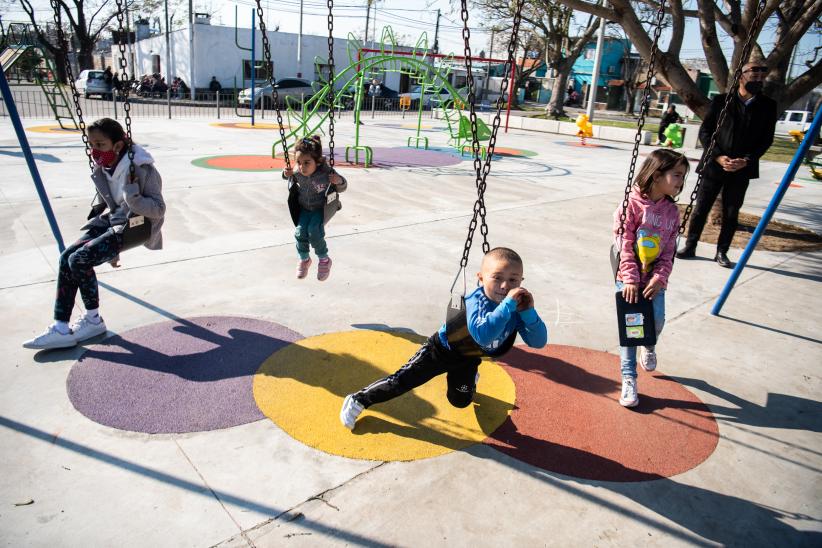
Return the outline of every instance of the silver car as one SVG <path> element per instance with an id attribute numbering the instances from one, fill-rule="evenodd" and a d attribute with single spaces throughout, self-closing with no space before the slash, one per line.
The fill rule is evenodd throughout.
<path id="1" fill-rule="evenodd" d="M 105 78 L 104 71 L 100 70 L 94 70 L 86 69 L 81 72 L 75 82 L 78 92 L 83 94 L 86 99 L 93 95 L 98 95 L 102 98 L 107 99 L 111 99 L 112 93 L 111 85 L 106 83 Z"/>
<path id="2" fill-rule="evenodd" d="M 287 97 L 293 97 L 289 102 L 306 100 L 315 94 L 310 81 L 298 78 L 284 78 L 279 80 L 275 84 L 277 88 L 280 105 L 284 105 Z M 255 87 L 254 94 L 255 108 L 259 108 L 263 104 L 267 108 L 273 106 L 273 95 L 271 85 L 267 85 L 263 87 Z M 238 101 L 241 106 L 250 106 L 251 102 L 251 87 L 241 91 L 238 96 Z"/>

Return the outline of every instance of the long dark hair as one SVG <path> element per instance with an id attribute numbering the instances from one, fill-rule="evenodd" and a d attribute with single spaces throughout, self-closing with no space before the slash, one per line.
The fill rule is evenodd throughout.
<path id="1" fill-rule="evenodd" d="M 665 148 L 661 148 L 653 151 L 648 155 L 634 179 L 634 184 L 640 191 L 643 195 L 648 196 L 653 182 L 653 177 L 657 172 L 664 173 L 680 165 L 684 166 L 686 171 L 686 178 L 689 171 L 690 165 L 686 156 L 671 149 Z M 673 201 L 673 197 L 667 197 Z"/>
<path id="2" fill-rule="evenodd" d="M 100 118 L 87 127 L 87 132 L 96 131 L 102 133 L 105 137 L 109 139 L 114 143 L 121 141 L 128 145 L 129 141 L 125 131 L 119 122 L 110 118 Z"/>
<path id="3" fill-rule="evenodd" d="M 302 139 L 298 141 L 295 147 L 295 152 L 300 152 L 309 154 L 315 162 L 319 165 L 325 162 L 320 135 L 314 135 Z"/>

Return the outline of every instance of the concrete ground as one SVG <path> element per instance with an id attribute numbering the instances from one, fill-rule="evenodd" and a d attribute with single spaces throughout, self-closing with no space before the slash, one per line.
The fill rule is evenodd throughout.
<path id="1" fill-rule="evenodd" d="M 667 296 L 667 325 L 658 347 L 661 371 L 677 380 L 708 404 L 719 425 L 719 445 L 707 460 L 683 474 L 654 481 L 630 483 L 584 480 L 529 466 L 484 444 L 423 461 L 381 463 L 325 454 L 294 440 L 268 419 L 213 432 L 152 435 L 118 430 L 97 424 L 76 411 L 66 395 L 66 375 L 84 349 L 34 354 L 20 345 L 50 323 L 58 254 L 8 118 L 0 122 L 0 306 L 7 319 L 0 343 L 0 538 L 5 546 L 278 546 L 282 545 L 577 546 L 819 546 L 822 542 L 822 409 L 819 365 L 822 361 L 822 253 L 755 253 L 719 317 L 708 314 L 730 272 L 713 264 L 711 246 L 699 245 L 701 260 L 677 261 Z M 279 173 L 217 171 L 191 166 L 193 158 L 222 154 L 267 154 L 277 132 L 216 128 L 204 121 L 136 119 L 135 140 L 148 145 L 163 176 L 167 211 L 164 251 L 133 250 L 124 255 L 122 268 L 100 267 L 102 311 L 114 334 L 175 317 L 233 314 L 277 322 L 306 336 L 350 330 L 367 323 L 429 334 L 440 324 L 458 263 L 475 192 L 471 161 L 444 168 L 341 170 L 350 181 L 343 208 L 327 229 L 334 268 L 330 281 L 294 280 L 293 230 Z M 549 329 L 549 342 L 617 353 L 608 252 L 613 209 L 620 200 L 630 157 L 628 144 L 599 142 L 608 148 L 578 148 L 570 137 L 516 130 L 500 137 L 499 146 L 537 151 L 532 158 L 504 158 L 494 161 L 487 196 L 491 244 L 515 247 L 525 259 L 527 284 Z M 79 137 L 28 132 L 65 240 L 78 235 L 92 193 Z M 820 231 L 822 185 L 798 179 L 776 217 Z M 411 132 L 400 119 L 365 120 L 362 132 L 369 145 L 402 147 Z M 760 214 L 787 166 L 767 163 L 749 191 L 744 210 Z M 353 128 L 348 124 L 337 127 L 337 146 L 352 144 Z M 445 146 L 446 135 L 440 130 L 425 132 L 435 146 Z M 480 252 L 476 245 L 470 265 L 474 272 Z M 631 413 L 612 401 L 614 414 Z M 25 126 L 51 123 L 47 120 L 26 120 Z"/>

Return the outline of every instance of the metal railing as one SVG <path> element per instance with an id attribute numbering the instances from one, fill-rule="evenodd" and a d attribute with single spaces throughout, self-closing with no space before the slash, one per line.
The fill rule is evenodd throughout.
<path id="1" fill-rule="evenodd" d="M 251 108 L 237 104 L 237 93 L 231 90 L 219 92 L 197 92 L 193 101 L 190 96 L 177 97 L 170 91 L 129 96 L 131 118 L 205 119 L 240 118 L 251 117 Z M 367 97 L 363 99 L 360 115 L 361 119 L 392 118 L 413 118 L 417 116 L 419 103 L 415 100 L 402 106 L 399 98 Z M 12 85 L 12 94 L 21 118 L 52 118 L 53 114 L 46 97 L 40 88 L 23 85 Z M 91 120 L 103 117 L 119 118 L 123 116 L 122 99 L 114 94 L 109 97 L 95 95 L 79 98 L 85 119 Z M 273 106 L 269 103 L 256 107 L 254 116 L 259 120 L 277 120 Z M 338 112 L 344 117 L 353 113 L 353 100 L 342 100 Z M 422 105 L 425 117 L 434 117 L 437 101 Z M 0 117 L 9 117 L 5 105 L 0 101 Z M 290 106 L 299 114 L 299 101 L 289 101 Z"/>

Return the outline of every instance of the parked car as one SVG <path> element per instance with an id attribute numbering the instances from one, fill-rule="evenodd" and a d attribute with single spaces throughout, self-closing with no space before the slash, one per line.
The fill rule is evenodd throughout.
<path id="1" fill-rule="evenodd" d="M 804 111 L 786 110 L 778 119 L 776 125 L 775 133 L 779 135 L 789 135 L 790 131 L 794 130 L 802 132 L 806 132 L 810 128 L 812 117 L 812 113 L 808 111 Z"/>
<path id="2" fill-rule="evenodd" d="M 291 97 L 299 101 L 303 98 L 306 100 L 315 93 L 310 82 L 304 79 L 296 78 L 284 78 L 279 80 L 275 84 L 277 89 L 280 105 L 284 105 L 287 97 Z M 267 107 L 273 107 L 273 92 L 270 84 L 263 87 L 255 87 L 254 94 L 255 108 L 259 108 L 263 104 Z M 249 107 L 251 103 L 251 87 L 241 91 L 238 96 L 238 101 L 241 106 Z"/>
<path id="3" fill-rule="evenodd" d="M 426 86 L 424 91 L 423 104 L 424 107 L 436 106 L 446 102 L 452 99 L 451 93 L 447 88 L 443 87 L 439 89 L 433 86 Z M 411 109 L 416 108 L 421 95 L 422 86 L 416 86 L 409 92 L 400 94 L 399 97 L 408 97 L 411 101 Z M 463 95 L 463 90 L 457 90 L 460 95 Z"/>
<path id="4" fill-rule="evenodd" d="M 105 78 L 104 71 L 100 70 L 94 70 L 86 69 L 81 72 L 75 82 L 78 92 L 83 94 L 86 99 L 93 95 L 98 95 L 104 99 L 111 99 L 112 95 L 112 89 L 111 85 L 106 83 Z"/>
<path id="5" fill-rule="evenodd" d="M 400 93 L 380 83 L 380 93 L 376 98 L 375 109 L 391 109 L 395 107 Z M 366 81 L 363 85 L 361 109 L 371 109 L 371 99 L 368 94 L 371 83 Z M 356 85 L 352 85 L 347 88 L 344 103 L 345 108 L 352 109 L 354 104 L 356 89 Z"/>

